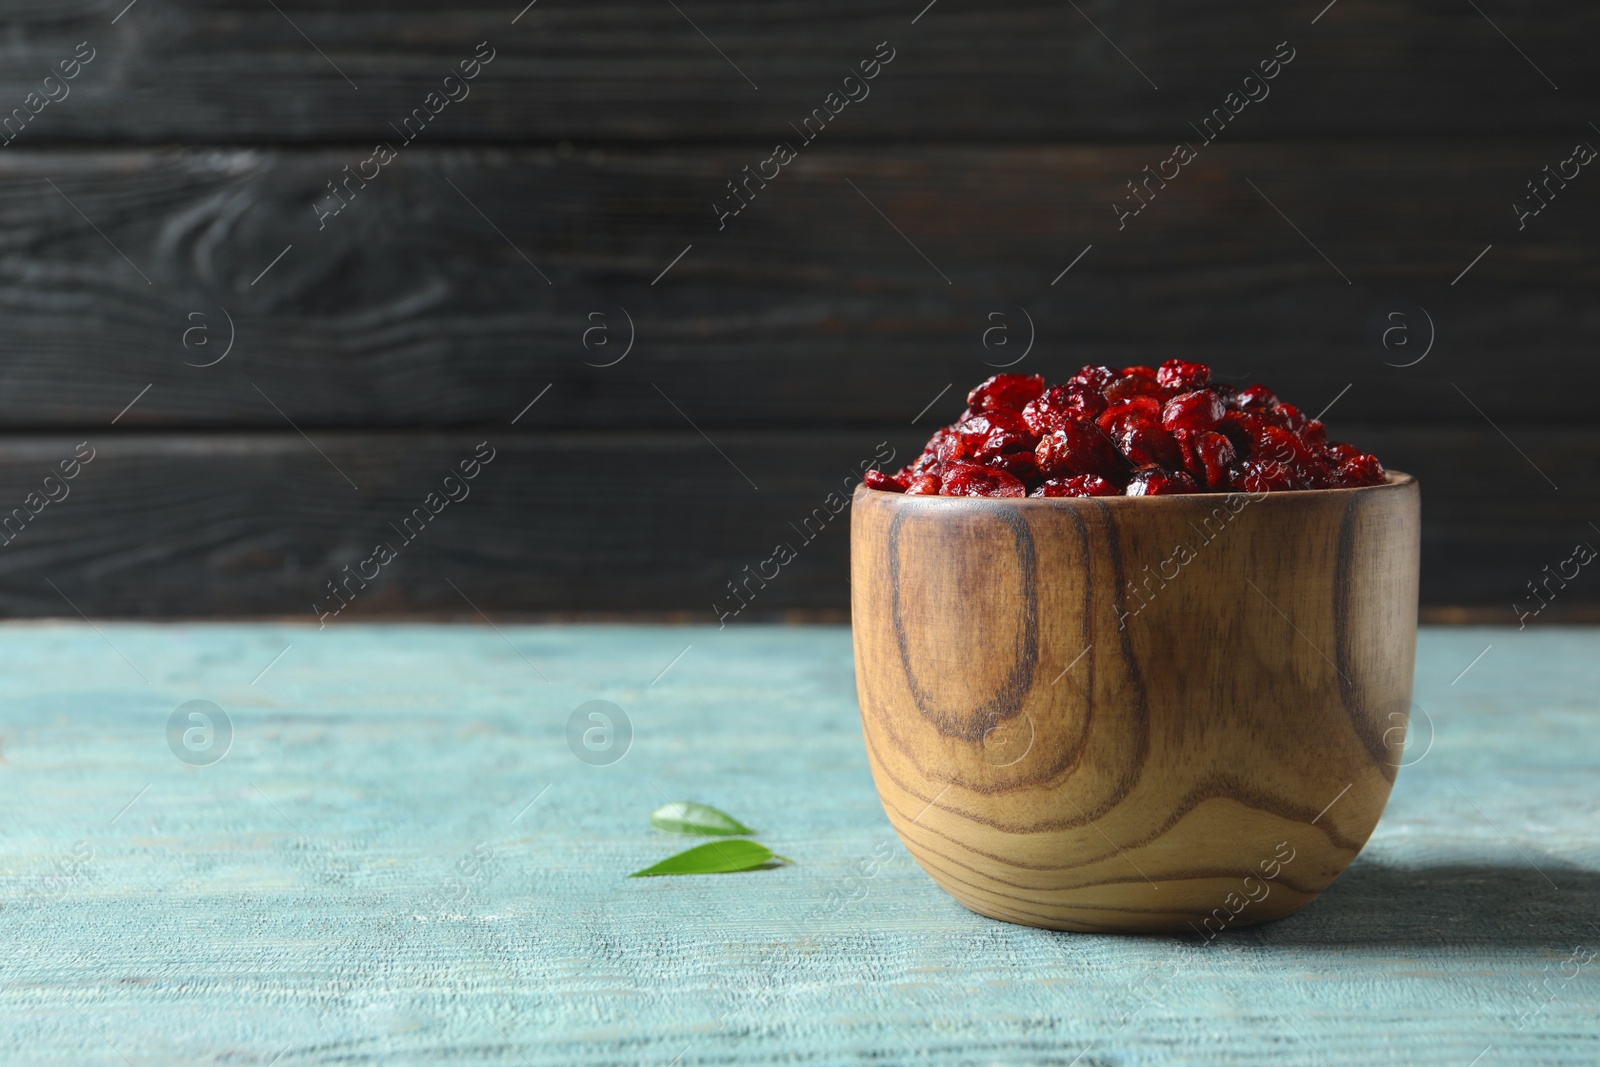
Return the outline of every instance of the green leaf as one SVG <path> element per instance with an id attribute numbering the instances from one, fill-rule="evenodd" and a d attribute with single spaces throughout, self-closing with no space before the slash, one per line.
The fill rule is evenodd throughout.
<path id="1" fill-rule="evenodd" d="M 633 873 L 628 877 L 730 873 L 758 868 L 776 859 L 785 862 L 794 862 L 775 854 L 759 843 L 742 839 L 712 842 L 681 852 L 645 869 Z"/>
<path id="2" fill-rule="evenodd" d="M 756 832 L 720 810 L 693 802 L 672 802 L 661 807 L 651 814 L 650 821 L 655 828 L 672 833 L 712 836 L 747 835 Z"/>

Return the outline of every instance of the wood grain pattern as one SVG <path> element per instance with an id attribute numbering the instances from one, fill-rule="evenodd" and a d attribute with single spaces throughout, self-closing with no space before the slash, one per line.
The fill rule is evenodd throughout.
<path id="1" fill-rule="evenodd" d="M 1420 517 L 1417 482 L 1393 472 L 1384 487 L 1305 493 L 1059 501 L 918 498 L 858 489 L 852 515 L 852 612 L 862 724 L 875 783 L 890 819 L 911 854 L 956 900 L 982 914 L 1024 924 L 1087 932 L 1208 931 L 1281 918 L 1306 905 L 1350 863 L 1378 822 L 1399 765 L 1410 705 L 1416 619 Z"/>
<path id="2" fill-rule="evenodd" d="M 165 1063 L 337 1065 L 470 1063 L 507 1067 L 877 1064 L 1218 1067 L 1463 1067 L 1492 1044 L 1481 1062 L 1589 1067 L 1600 1059 L 1600 967 L 1565 965 L 1575 946 L 1597 949 L 1600 861 L 1593 810 L 1600 630 L 1426 629 L 1419 635 L 1415 699 L 1434 728 L 1416 733 L 1384 817 L 1362 854 L 1311 906 L 1288 919 L 1216 937 L 1084 937 L 988 920 L 955 904 L 905 854 L 875 795 L 860 732 L 846 628 L 582 627 L 355 626 L 75 623 L 0 625 L 0 685 L 8 701 L 0 735 L 0 1049 L 36 1067 L 123 1067 Z M 733 811 L 796 866 L 751 875 L 630 881 L 621 876 L 670 854 L 675 843 L 647 825 L 660 793 Z M 573 708 L 598 696 L 624 705 L 637 728 L 632 751 L 610 768 L 579 764 L 561 734 Z M 176 705 L 210 698 L 233 716 L 234 749 L 213 767 L 183 766 L 168 752 L 162 730 Z M 87 864 L 72 864 L 79 841 L 94 851 Z"/>
<path id="3" fill-rule="evenodd" d="M 1507 7 L 1487 12 L 1538 66 L 1533 68 L 1471 5 L 1344 0 L 1313 25 L 1319 5 L 1289 8 L 1263 0 L 1161 6 L 1086 0 L 1079 8 L 1035 0 L 978 6 L 902 4 L 879 0 L 750 5 L 731 0 L 699 0 L 689 7 L 628 0 L 583 5 L 472 2 L 444 7 L 411 0 L 243 5 L 222 0 L 182 0 L 138 5 L 112 25 L 117 8 L 86 0 L 9 0 L 0 8 L 11 31 L 0 93 L 17 102 L 76 42 L 88 38 L 101 52 L 66 103 L 48 108 L 28 136 L 36 143 L 75 141 L 287 142 L 367 139 L 406 113 L 478 42 L 487 39 L 500 54 L 463 103 L 431 137 L 459 141 L 770 138 L 811 108 L 880 40 L 891 40 L 900 54 L 871 97 L 840 123 L 839 138 L 1043 139 L 1169 136 L 1207 112 L 1286 37 L 1300 53 L 1270 102 L 1249 120 L 1257 137 L 1581 129 L 1597 82 L 1587 51 L 1600 29 L 1594 10 L 1563 4 L 1555 18 Z"/>
<path id="4" fill-rule="evenodd" d="M 719 233 L 710 200 L 752 157 L 738 148 L 613 149 L 564 159 L 549 149 L 406 151 L 320 232 L 311 205 L 357 156 L 349 151 L 166 151 L 0 154 L 1 421 L 11 429 L 103 424 L 154 383 L 118 427 L 282 427 L 257 387 L 308 426 L 441 426 L 500 422 L 510 401 L 554 384 L 545 425 L 680 427 L 656 385 L 705 426 L 813 428 L 910 420 L 948 385 L 954 395 L 1036 344 L 1019 367 L 1063 376 L 1083 364 L 1205 359 L 1225 380 L 1264 381 L 1312 413 L 1339 397 L 1331 421 L 1483 425 L 1462 391 L 1499 423 L 1590 424 L 1589 395 L 1600 390 L 1600 318 L 1585 312 L 1600 275 L 1600 200 L 1572 189 L 1518 234 L 1509 202 L 1563 140 L 1531 139 L 1423 145 L 1366 140 L 1332 145 L 1216 144 L 1120 233 L 1110 206 L 1131 176 L 1169 150 L 1158 143 L 1089 147 L 817 147 Z M 1437 346 L 1420 364 L 1370 347 L 1369 322 L 1384 303 L 1401 297 L 1422 304 L 1436 325 Z M 1248 183 L 1266 192 L 1356 284 L 1348 285 Z M 75 203 L 155 284 L 146 282 L 73 208 Z M 184 349 L 185 331 L 204 324 L 213 347 Z M 949 285 L 872 207 L 878 206 L 954 284 Z M 207 369 L 229 335 L 225 313 L 237 328 L 233 354 Z M 1454 287 L 1449 284 L 1492 240 L 1496 246 Z"/>

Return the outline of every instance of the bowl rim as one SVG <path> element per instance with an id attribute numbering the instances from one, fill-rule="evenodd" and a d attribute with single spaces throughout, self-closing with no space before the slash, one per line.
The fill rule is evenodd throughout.
<path id="1" fill-rule="evenodd" d="M 944 503 L 935 506 L 956 507 L 977 502 L 1018 506 L 1079 508 L 1087 506 L 1137 508 L 1192 506 L 1209 501 L 1221 502 L 1230 498 L 1246 497 L 1256 502 L 1278 500 L 1304 501 L 1367 493 L 1401 491 L 1418 485 L 1416 477 L 1403 471 L 1387 469 L 1385 482 L 1379 485 L 1302 490 L 1278 490 L 1256 493 L 1241 490 L 1149 496 L 1053 497 L 1016 497 L 909 495 L 870 488 L 864 482 L 857 485 L 855 495 L 870 494 L 874 497 L 891 498 L 908 501 L 940 501 Z"/>

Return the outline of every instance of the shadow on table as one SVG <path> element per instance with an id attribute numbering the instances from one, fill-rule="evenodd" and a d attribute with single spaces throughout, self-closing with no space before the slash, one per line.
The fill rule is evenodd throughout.
<path id="1" fill-rule="evenodd" d="M 1527 863 L 1505 865 L 1465 864 L 1401 867 L 1358 860 L 1305 910 L 1284 920 L 1240 932 L 1240 937 L 1263 945 L 1358 944 L 1389 945 L 1428 945 L 1537 944 L 1563 949 L 1600 942 L 1600 871 L 1545 863 L 1537 870 Z"/>

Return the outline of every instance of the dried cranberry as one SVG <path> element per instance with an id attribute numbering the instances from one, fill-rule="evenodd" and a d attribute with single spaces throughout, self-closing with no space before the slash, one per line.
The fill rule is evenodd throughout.
<path id="1" fill-rule="evenodd" d="M 1333 468 L 1320 456 L 1315 456 L 1308 460 L 1294 464 L 1292 470 L 1299 488 L 1304 490 L 1330 488 L 1336 485 Z"/>
<path id="2" fill-rule="evenodd" d="M 1093 497 L 1122 495 L 1122 491 L 1113 483 L 1094 475 L 1080 475 L 1072 477 L 1048 479 L 1028 495 L 1035 498 L 1068 497 Z"/>
<path id="3" fill-rule="evenodd" d="M 1386 473 L 1382 465 L 1374 455 L 1362 454 L 1340 463 L 1333 475 L 1333 484 L 1340 487 L 1350 487 L 1380 485 L 1386 481 Z"/>
<path id="4" fill-rule="evenodd" d="M 1110 440 L 1090 423 L 1069 423 L 1041 439 L 1035 453 L 1040 471 L 1046 478 L 1058 478 L 1084 474 L 1098 475 L 1112 481 L 1120 482 L 1125 464 Z"/>
<path id="5" fill-rule="evenodd" d="M 1159 466 L 1170 470 L 1182 467 L 1182 456 L 1174 437 L 1153 420 L 1128 417 L 1120 421 L 1110 434 L 1112 441 L 1134 467 Z"/>
<path id="6" fill-rule="evenodd" d="M 1067 410 L 1070 417 L 1078 421 L 1092 421 L 1109 406 L 1103 395 L 1099 392 L 1081 387 L 1068 387 Z"/>
<path id="7" fill-rule="evenodd" d="M 1153 382 L 1158 380 L 1158 372 L 1153 368 L 1141 365 L 1123 367 L 1120 373 L 1124 378 L 1131 377 L 1146 379 Z"/>
<path id="8" fill-rule="evenodd" d="M 1119 376 L 1117 372 L 1106 366 L 1086 365 L 1068 380 L 1067 385 L 1078 385 L 1096 391 L 1102 390 Z"/>
<path id="9" fill-rule="evenodd" d="M 968 457 L 970 452 L 961 434 L 951 428 L 946 428 L 938 432 L 929 443 L 934 452 L 934 458 L 939 466 Z"/>
<path id="10" fill-rule="evenodd" d="M 1038 482 L 1041 477 L 1035 453 L 1030 451 L 1004 454 L 987 458 L 982 461 L 984 466 L 1006 470 L 1025 484 Z"/>
<path id="11" fill-rule="evenodd" d="M 1240 454 L 1227 436 L 1214 431 L 1177 429 L 1173 433 L 1183 455 L 1185 468 L 1201 487 L 1214 490 L 1226 489 L 1230 483 L 1228 469 Z"/>
<path id="12" fill-rule="evenodd" d="M 1291 404 L 1278 402 L 1269 409 L 1268 416 L 1289 430 L 1298 432 L 1304 428 L 1308 421 L 1300 409 Z"/>
<path id="13" fill-rule="evenodd" d="M 905 491 L 905 495 L 938 495 L 941 489 L 942 481 L 940 475 L 930 473 L 919 475 L 912 480 Z"/>
<path id="14" fill-rule="evenodd" d="M 1106 401 L 1099 393 L 1080 386 L 1055 386 L 1023 408 L 1023 417 L 1030 430 L 1041 437 L 1069 421 L 1081 421 L 1094 418 L 1106 408 Z"/>
<path id="15" fill-rule="evenodd" d="M 1170 432 L 1180 429 L 1199 431 L 1214 429 L 1224 417 L 1226 410 L 1220 398 L 1213 391 L 1201 389 L 1177 395 L 1168 400 L 1162 410 L 1161 418 L 1162 426 Z"/>
<path id="16" fill-rule="evenodd" d="M 1198 489 L 1193 479 L 1187 474 L 1181 471 L 1168 471 L 1156 466 L 1146 466 L 1134 471 L 1126 488 L 1126 495 L 1133 496 L 1168 495 L 1195 493 Z"/>
<path id="17" fill-rule="evenodd" d="M 1325 452 L 1329 459 L 1336 464 L 1340 464 L 1361 458 L 1365 454 L 1361 449 L 1343 442 L 1334 442 L 1325 445 Z"/>
<path id="18" fill-rule="evenodd" d="M 869 489 L 899 493 L 903 493 L 907 486 L 896 477 L 875 469 L 870 469 L 865 472 L 864 483 Z"/>
<path id="19" fill-rule="evenodd" d="M 1156 399 L 1159 404 L 1161 389 L 1154 379 L 1137 376 L 1124 376 L 1111 383 L 1103 389 L 1103 394 L 1108 401 L 1114 404 L 1135 397 L 1144 396 Z"/>
<path id="20" fill-rule="evenodd" d="M 1271 425 L 1258 413 L 1242 411 L 1229 411 L 1218 426 L 1217 430 L 1227 435 L 1242 455 L 1249 455 L 1259 450 L 1262 436 Z"/>
<path id="21" fill-rule="evenodd" d="M 1301 438 L 1311 444 L 1320 446 L 1326 444 L 1326 432 L 1324 423 L 1316 419 L 1309 419 L 1299 431 Z"/>
<path id="22" fill-rule="evenodd" d="M 967 399 L 969 410 L 975 413 L 997 409 L 1007 409 L 1019 411 L 1030 401 L 1039 396 L 1045 389 L 1044 379 L 1041 375 L 998 374 L 983 382 L 969 393 Z"/>
<path id="23" fill-rule="evenodd" d="M 963 462 L 951 465 L 944 478 L 939 495 L 952 496 L 1023 497 L 1026 491 L 1021 481 L 1006 471 Z"/>
<path id="24" fill-rule="evenodd" d="M 1279 426 L 1267 426 L 1261 432 L 1251 453 L 1252 458 L 1295 466 L 1304 464 L 1321 457 L 1296 435 Z"/>
<path id="25" fill-rule="evenodd" d="M 1053 387 L 1040 397 L 1029 402 L 1023 409 L 1022 413 L 1025 423 L 1031 431 L 1041 437 L 1069 421 L 1065 408 L 1066 391 L 1059 387 Z"/>
<path id="26" fill-rule="evenodd" d="M 958 425 L 957 431 L 968 456 L 981 460 L 999 454 L 1033 449 L 1037 445 L 1038 435 L 1030 430 L 1020 411 L 1000 408 L 975 415 Z"/>
<path id="27" fill-rule="evenodd" d="M 1110 434 L 1116 427 L 1130 421 L 1152 421 L 1159 422 L 1163 410 L 1160 401 L 1152 396 L 1141 395 L 1129 398 L 1110 406 L 1098 417 L 1097 422 L 1101 429 Z"/>
<path id="28" fill-rule="evenodd" d="M 1249 411 L 1260 413 L 1277 403 L 1277 397 L 1263 385 L 1256 384 L 1239 391 L 1232 399 L 1232 406 L 1238 410 Z"/>
<path id="29" fill-rule="evenodd" d="M 1185 393 L 1204 388 L 1210 381 L 1210 368 L 1203 364 L 1172 359 L 1164 362 L 1157 372 L 1156 379 L 1163 389 L 1178 393 Z"/>
<path id="30" fill-rule="evenodd" d="M 1247 458 L 1237 462 L 1229 471 L 1229 480 L 1232 487 L 1251 493 L 1290 490 L 1298 488 L 1288 465 L 1251 458 Z"/>

